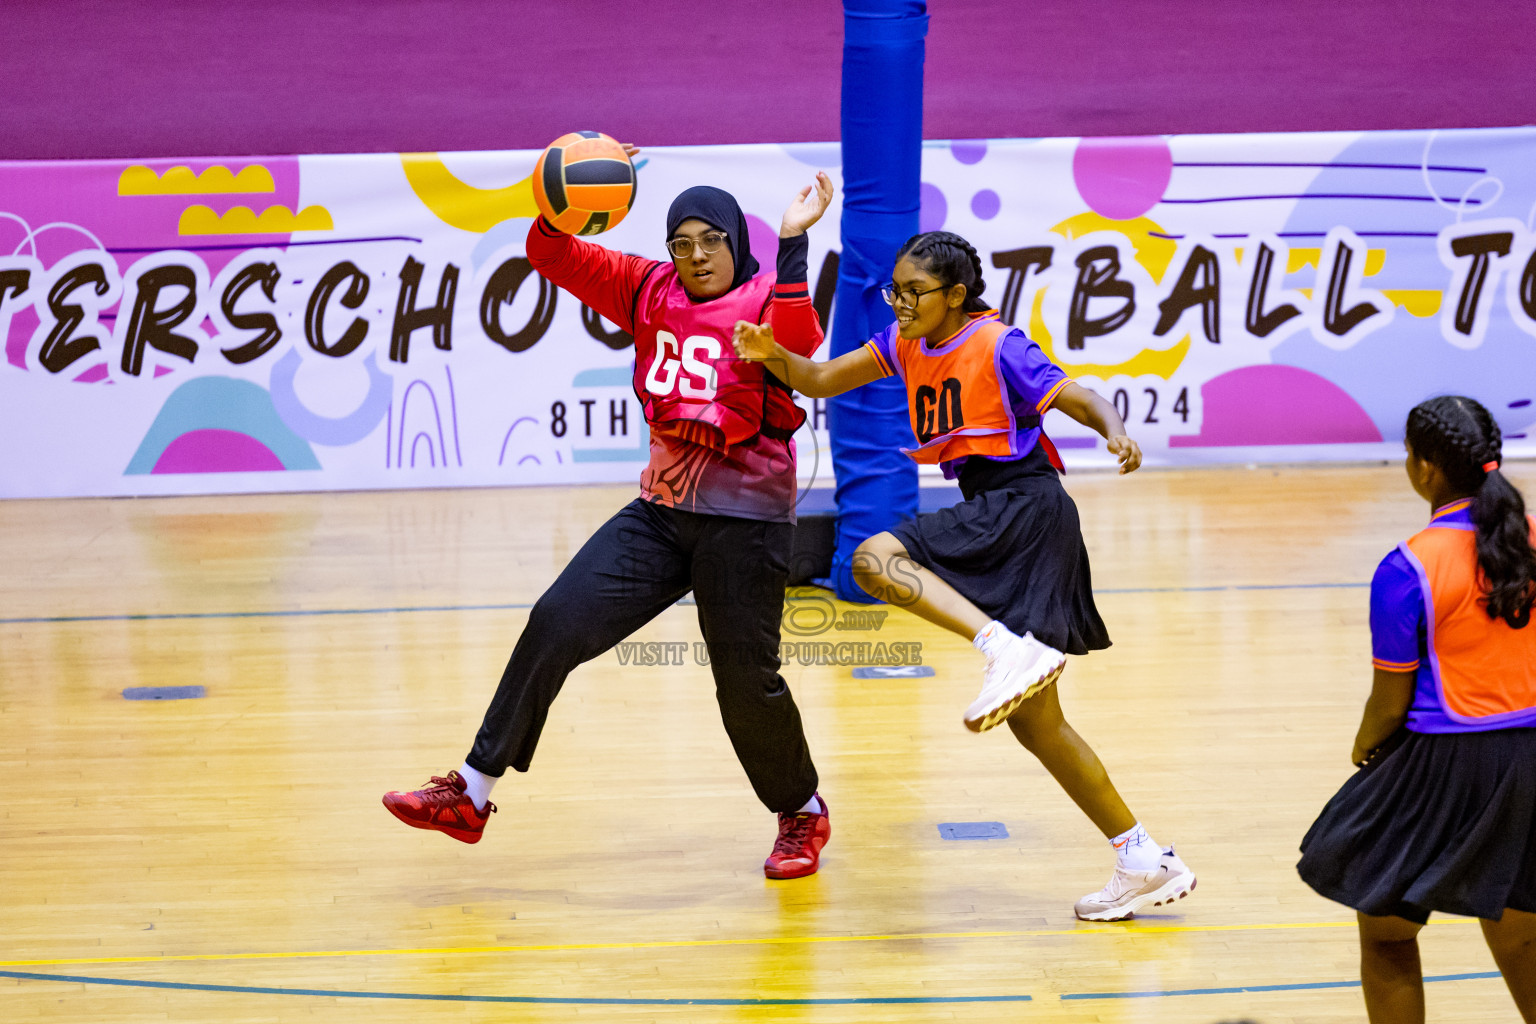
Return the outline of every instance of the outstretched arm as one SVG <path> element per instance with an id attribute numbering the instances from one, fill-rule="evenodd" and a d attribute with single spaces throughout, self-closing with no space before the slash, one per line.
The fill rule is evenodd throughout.
<path id="1" fill-rule="evenodd" d="M 1072 382 L 1064 385 L 1050 406 L 1059 410 L 1078 422 L 1090 427 L 1106 438 L 1108 450 L 1118 458 L 1120 474 L 1132 472 L 1141 465 L 1142 455 L 1138 444 L 1126 435 L 1125 424 L 1113 405 L 1091 390 Z"/>
<path id="2" fill-rule="evenodd" d="M 864 347 L 825 362 L 818 362 L 786 349 L 775 341 L 772 326 L 739 321 L 735 327 L 733 342 L 738 358 L 760 362 L 778 378 L 808 397 L 817 398 L 834 396 L 875 380 L 884 375 L 873 355 Z"/>
<path id="3" fill-rule="evenodd" d="M 656 261 L 614 251 L 595 243 L 560 232 L 541 216 L 535 218 L 530 226 L 525 249 L 530 264 L 543 277 L 562 288 L 627 332 L 634 333 L 633 313 L 636 296 L 646 277 L 661 265 Z M 632 159 L 640 150 L 624 143 L 626 154 Z"/>
<path id="4" fill-rule="evenodd" d="M 562 288 L 630 334 L 634 334 L 633 312 L 637 295 L 647 276 L 660 266 L 658 262 L 611 250 L 597 244 L 560 232 L 551 226 L 540 215 L 530 226 L 525 249 L 530 265 L 550 282 Z"/>

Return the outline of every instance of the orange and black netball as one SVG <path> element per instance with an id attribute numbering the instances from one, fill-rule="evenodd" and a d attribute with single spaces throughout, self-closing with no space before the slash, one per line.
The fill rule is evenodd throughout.
<path id="1" fill-rule="evenodd" d="M 532 179 L 535 202 L 545 219 L 558 230 L 572 235 L 592 235 L 608 230 L 622 221 L 633 203 L 636 191 L 636 172 L 621 144 L 606 135 L 592 131 L 579 131 L 562 136 L 547 147 L 537 162 Z"/>

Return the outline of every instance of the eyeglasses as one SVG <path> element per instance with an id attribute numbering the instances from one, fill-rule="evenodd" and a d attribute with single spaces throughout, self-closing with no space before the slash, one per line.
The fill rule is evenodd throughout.
<path id="1" fill-rule="evenodd" d="M 939 286 L 935 288 L 922 291 L 918 291 L 914 289 L 898 289 L 892 281 L 882 288 L 881 293 L 884 301 L 893 307 L 900 305 L 910 308 L 914 308 L 921 297 L 932 292 L 947 290 L 948 286 Z"/>
<path id="2" fill-rule="evenodd" d="M 693 254 L 695 245 L 707 255 L 717 252 L 728 240 L 727 234 L 717 231 L 707 232 L 697 240 L 686 237 L 674 237 L 665 244 L 674 258 L 683 259 L 689 258 Z"/>

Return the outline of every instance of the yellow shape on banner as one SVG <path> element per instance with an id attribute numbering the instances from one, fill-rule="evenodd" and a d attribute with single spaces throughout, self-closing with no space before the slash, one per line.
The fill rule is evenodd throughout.
<path id="1" fill-rule="evenodd" d="M 1051 335 L 1045 326 L 1041 312 L 1044 298 L 1044 289 L 1037 293 L 1030 323 L 1029 337 L 1036 342 L 1047 357 L 1071 377 L 1094 377 L 1105 381 L 1114 375 L 1138 376 L 1147 375 L 1170 379 L 1186 357 L 1192 344 L 1192 336 L 1187 334 L 1174 346 L 1165 350 L 1146 349 L 1122 363 L 1112 364 L 1067 363 L 1058 358 L 1054 351 Z"/>
<path id="2" fill-rule="evenodd" d="M 1070 239 L 1077 238 L 1096 231 L 1113 231 L 1124 235 L 1133 246 L 1136 259 L 1151 275 L 1154 281 L 1160 283 L 1177 250 L 1176 241 L 1161 236 L 1166 233 L 1156 222 L 1144 217 L 1124 221 L 1112 220 L 1094 212 L 1085 212 L 1061 222 L 1049 230 Z"/>
<path id="3" fill-rule="evenodd" d="M 1395 289 L 1397 290 L 1382 290 L 1381 294 L 1395 305 L 1405 309 L 1416 318 L 1425 319 L 1435 316 L 1439 312 L 1443 299 L 1443 292 L 1436 290 Z"/>
<path id="4" fill-rule="evenodd" d="M 1070 376 L 1106 379 L 1116 375 L 1139 376 L 1148 375 L 1170 379 L 1188 354 L 1192 340 L 1189 334 L 1167 350 L 1146 349 L 1118 364 L 1067 363 L 1057 358 L 1053 348 L 1052 337 L 1043 320 L 1042 310 L 1046 288 L 1037 291 L 1031 315 L 1028 334 L 1051 360 Z M 1093 212 L 1087 212 L 1070 218 L 1053 227 L 1052 231 L 1071 239 L 1097 231 L 1114 231 L 1125 236 L 1132 245 L 1137 263 L 1146 269 L 1155 282 L 1160 283 L 1178 248 L 1173 240 L 1164 238 L 1161 226 L 1145 217 L 1123 221 L 1111 220 Z"/>
<path id="5" fill-rule="evenodd" d="M 1299 248 L 1289 250 L 1287 273 L 1294 273 L 1306 266 L 1318 267 L 1321 259 L 1321 248 Z M 1387 250 L 1381 249 L 1368 249 L 1363 276 L 1373 276 L 1379 273 L 1384 265 Z"/>
<path id="6" fill-rule="evenodd" d="M 330 212 L 322 206 L 308 206 L 296 214 L 286 206 L 278 205 L 264 209 L 258 217 L 249 207 L 237 206 L 220 216 L 207 206 L 193 205 L 182 212 L 178 225 L 178 235 L 220 235 L 286 234 L 301 231 L 334 230 L 334 224 Z"/>
<path id="7" fill-rule="evenodd" d="M 224 165 L 213 165 L 197 175 L 187 166 L 174 166 L 160 175 L 146 165 L 131 165 L 121 172 L 118 184 L 118 195 L 124 196 L 220 194 L 237 193 L 271 193 L 276 191 L 274 180 L 269 170 L 261 165 L 250 165 L 242 168 L 237 175 Z"/>
<path id="8" fill-rule="evenodd" d="M 400 157 L 407 180 L 415 194 L 432 213 L 448 225 L 466 231 L 480 234 L 509 219 L 535 217 L 539 212 L 534 200 L 531 176 L 505 188 L 495 189 L 480 189 L 463 182 L 450 172 L 436 153 L 402 153 Z"/>

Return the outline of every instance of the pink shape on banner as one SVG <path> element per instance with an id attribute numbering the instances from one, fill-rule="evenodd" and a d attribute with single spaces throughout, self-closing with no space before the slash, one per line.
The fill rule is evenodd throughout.
<path id="1" fill-rule="evenodd" d="M 1170 447 L 1210 447 L 1264 445 L 1359 443 L 1382 442 L 1382 434 L 1360 405 L 1338 385 L 1310 371 L 1286 365 L 1256 365 L 1232 370 L 1208 381 L 1200 388 L 1204 406 L 1203 428 L 1199 435 L 1171 436 Z"/>
<path id="2" fill-rule="evenodd" d="M 180 236 L 179 216 L 190 205 L 205 205 L 221 216 L 236 205 L 261 210 L 279 203 L 297 211 L 301 194 L 298 156 L 269 157 L 68 161 L 51 166 L 46 172 L 28 161 L 0 162 L 0 194 L 6 197 L 5 211 L 21 217 L 34 227 L 61 222 L 85 228 L 108 248 L 121 248 L 115 255 L 121 273 L 149 250 L 189 248 L 199 253 L 213 276 L 239 254 L 240 246 L 284 246 L 290 235 L 258 235 Z M 236 173 L 248 166 L 260 164 L 271 174 L 276 192 L 119 196 L 118 185 L 121 172 L 130 165 L 146 165 L 160 175 L 173 166 L 188 166 L 197 175 L 218 164 Z M 69 227 L 55 227 L 37 236 L 38 256 L 46 268 L 68 253 L 96 247 L 89 237 Z M 14 248 L 12 223 L 1 221 L 0 242 Z M 46 188 L 39 183 L 46 173 Z"/>
<path id="3" fill-rule="evenodd" d="M 1079 194 L 1090 209 L 1109 219 L 1128 220 L 1143 216 L 1161 200 L 1171 179 L 1172 156 L 1167 142 L 1162 136 L 1147 137 L 1101 138 L 1082 138 L 1076 147 L 1073 158 L 1073 175 Z"/>
<path id="4" fill-rule="evenodd" d="M 771 272 L 776 265 L 778 242 L 778 229 L 769 225 L 765 220 L 747 213 L 748 237 L 751 252 L 762 268 Z"/>
<path id="5" fill-rule="evenodd" d="M 153 377 L 158 378 L 167 374 L 174 372 L 173 368 L 160 365 L 155 365 Z"/>
<path id="6" fill-rule="evenodd" d="M 5 212 L 24 219 L 33 229 L 54 224 L 35 238 L 35 254 L 46 268 L 77 250 L 97 248 L 93 237 L 108 249 L 119 249 L 112 256 L 121 274 L 149 251 L 187 248 L 199 254 L 213 278 L 246 247 L 286 246 L 290 234 L 190 236 L 179 235 L 180 214 L 191 205 L 205 205 L 221 216 L 235 206 L 250 206 L 258 212 L 277 203 L 300 210 L 300 164 L 298 156 L 222 157 L 194 159 L 90 160 L 66 161 L 45 166 L 33 161 L 0 161 L 0 194 Z M 118 192 L 120 174 L 131 165 L 146 165 L 161 175 L 173 166 L 187 166 L 197 175 L 218 164 L 235 173 L 258 163 L 270 172 L 275 192 L 120 196 Z M 8 337 L 1 338 L 7 363 L 26 370 L 25 352 L 38 322 L 30 306 L 17 312 Z M 0 218 L 0 253 L 10 254 L 26 236 L 21 226 L 8 218 Z M 21 254 L 32 255 L 33 246 L 22 246 Z"/>
<path id="7" fill-rule="evenodd" d="M 183 434 L 170 444 L 161 455 L 151 472 L 159 474 L 259 471 L 280 471 L 286 469 L 279 458 L 266 446 L 247 434 L 221 429 L 200 429 Z"/>
<path id="8" fill-rule="evenodd" d="M 74 382 L 91 383 L 106 379 L 109 375 L 109 369 L 106 363 L 100 363 L 86 370 L 73 378 Z"/>

